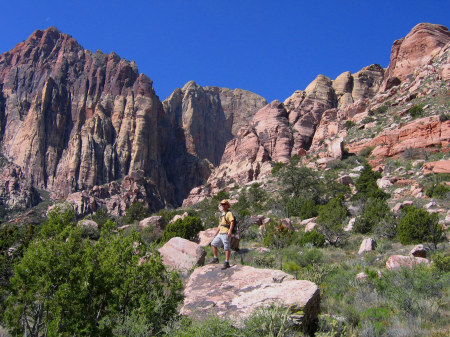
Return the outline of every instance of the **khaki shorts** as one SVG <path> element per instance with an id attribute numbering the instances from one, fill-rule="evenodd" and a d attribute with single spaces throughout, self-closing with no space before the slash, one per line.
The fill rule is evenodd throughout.
<path id="1" fill-rule="evenodd" d="M 230 247 L 231 238 L 228 237 L 228 233 L 224 233 L 220 234 L 220 232 L 214 239 L 211 243 L 211 245 L 217 247 L 222 247 L 223 245 L 224 250 L 228 250 L 232 249 Z"/>

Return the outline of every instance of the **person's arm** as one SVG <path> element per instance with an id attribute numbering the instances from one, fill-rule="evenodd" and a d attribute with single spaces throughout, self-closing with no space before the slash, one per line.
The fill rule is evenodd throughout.
<path id="1" fill-rule="evenodd" d="M 230 227 L 228 231 L 228 237 L 231 237 L 233 229 L 235 224 L 235 220 L 232 220 L 231 223 Z"/>
<path id="2" fill-rule="evenodd" d="M 218 235 L 218 234 L 220 230 L 221 226 L 219 223 L 219 226 L 218 226 L 216 231 L 214 235 L 214 237 Z"/>

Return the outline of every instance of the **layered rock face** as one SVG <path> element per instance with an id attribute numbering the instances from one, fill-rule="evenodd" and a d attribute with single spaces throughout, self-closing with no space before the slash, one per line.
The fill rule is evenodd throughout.
<path id="1" fill-rule="evenodd" d="M 174 128 L 182 129 L 184 134 L 187 152 L 196 157 L 208 160 L 217 166 L 220 162 L 226 145 L 237 133 L 240 128 L 247 126 L 256 112 L 268 103 L 260 96 L 244 90 L 238 89 L 232 90 L 225 88 L 199 86 L 194 81 L 190 81 L 182 89 L 177 89 L 163 102 L 164 108 L 168 115 Z"/>
<path id="2" fill-rule="evenodd" d="M 173 192 L 167 180 L 164 169 L 160 164 L 164 147 L 160 144 L 164 137 L 159 127 L 164 116 L 163 108 L 152 87 L 152 80 L 139 72 L 135 64 L 122 59 L 115 54 L 93 53 L 84 49 L 68 35 L 61 33 L 54 28 L 50 28 L 45 31 L 35 31 L 26 42 L 18 44 L 13 50 L 0 55 L 0 77 L 2 101 L 1 128 L 2 151 L 5 156 L 20 167 L 35 186 L 48 189 L 58 197 L 63 197 L 72 192 L 111 182 L 137 170 L 142 170 L 162 192 L 168 200 L 173 200 Z"/>
<path id="3" fill-rule="evenodd" d="M 10 163 L 3 164 L 0 170 L 0 216 L 5 216 L 1 212 L 12 210 L 24 210 L 37 204 L 40 200 L 39 194 L 34 188 L 29 180 L 25 176 L 20 167 Z"/>
<path id="4" fill-rule="evenodd" d="M 399 81 L 397 83 L 405 81 L 414 71 L 417 68 L 429 63 L 450 40 L 450 33 L 446 27 L 440 25 L 427 23 L 420 23 L 412 29 L 410 33 L 405 37 L 394 42 L 391 53 L 390 63 L 387 69 L 383 83 L 382 90 L 390 89 L 388 83 L 392 83 L 396 77 Z"/>

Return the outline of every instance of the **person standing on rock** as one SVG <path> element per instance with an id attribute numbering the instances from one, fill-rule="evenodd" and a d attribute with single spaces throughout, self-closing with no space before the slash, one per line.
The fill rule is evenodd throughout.
<path id="1" fill-rule="evenodd" d="M 231 253 L 231 238 L 233 229 L 235 225 L 235 218 L 232 212 L 229 210 L 231 206 L 228 200 L 221 200 L 219 207 L 221 214 L 218 227 L 215 234 L 215 237 L 211 244 L 214 256 L 210 263 L 216 264 L 219 263 L 218 254 L 218 247 L 224 246 L 225 254 L 225 261 L 222 269 L 230 268 L 229 260 Z"/>

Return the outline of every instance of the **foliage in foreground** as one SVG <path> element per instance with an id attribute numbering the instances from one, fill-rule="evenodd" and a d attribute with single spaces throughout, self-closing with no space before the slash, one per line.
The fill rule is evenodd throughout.
<path id="1" fill-rule="evenodd" d="M 201 220 L 197 217 L 192 217 L 188 216 L 183 219 L 179 219 L 172 224 L 168 224 L 166 228 L 163 233 L 162 242 L 168 242 L 171 238 L 176 237 L 180 237 L 188 240 L 192 240 L 198 233 L 204 229 Z"/>
<path id="2" fill-rule="evenodd" d="M 14 276 L 10 279 L 9 296 L 6 303 L 7 309 L 4 315 L 4 319 L 13 334 L 25 334 L 29 336 L 63 335 L 78 336 L 98 336 L 111 335 L 116 326 L 122 324 L 130 317 L 139 317 L 153 333 L 158 332 L 177 312 L 177 305 L 182 299 L 182 285 L 177 275 L 166 271 L 157 252 L 147 252 L 137 233 L 133 233 L 129 236 L 113 233 L 116 226 L 112 221 L 105 222 L 98 242 L 93 242 L 82 237 L 81 229 L 75 226 L 70 213 L 62 213 L 57 210 L 50 214 L 49 219 L 43 226 L 39 236 L 31 242 L 20 261 L 14 266 Z M 139 263 L 140 258 L 145 258 L 145 263 Z"/>

